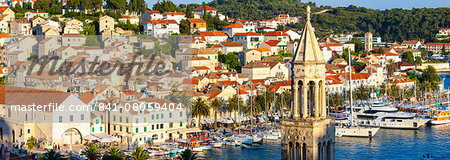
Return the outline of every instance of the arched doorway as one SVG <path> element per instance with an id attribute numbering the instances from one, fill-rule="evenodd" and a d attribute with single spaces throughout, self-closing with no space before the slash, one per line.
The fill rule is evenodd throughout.
<path id="1" fill-rule="evenodd" d="M 69 128 L 71 129 L 67 129 L 62 135 L 62 139 L 64 144 L 82 144 L 82 136 L 78 129 L 74 128 Z"/>
<path id="2" fill-rule="evenodd" d="M 16 131 L 12 130 L 12 142 L 15 143 L 15 132 Z"/>

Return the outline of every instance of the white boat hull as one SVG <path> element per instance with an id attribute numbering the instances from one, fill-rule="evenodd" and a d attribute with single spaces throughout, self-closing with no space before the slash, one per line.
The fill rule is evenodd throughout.
<path id="1" fill-rule="evenodd" d="M 372 137 L 377 133 L 380 128 L 378 127 L 336 127 L 336 133 L 335 131 L 336 136 L 341 137 Z"/>
<path id="2" fill-rule="evenodd" d="M 221 148 L 223 143 L 219 142 L 215 142 L 217 143 L 213 143 L 213 148 Z"/>
<path id="3" fill-rule="evenodd" d="M 436 120 L 432 120 L 429 122 L 433 125 L 437 125 L 450 124 L 450 119 L 448 120 L 442 120 L 440 121 Z"/>
<path id="4" fill-rule="evenodd" d="M 426 123 L 431 120 L 423 119 L 401 119 L 401 121 L 396 120 L 392 121 L 388 120 L 384 121 L 381 121 L 377 119 L 378 120 L 363 120 L 359 121 L 358 125 L 363 126 L 368 126 L 384 128 L 395 129 L 418 129 L 426 124 Z"/>

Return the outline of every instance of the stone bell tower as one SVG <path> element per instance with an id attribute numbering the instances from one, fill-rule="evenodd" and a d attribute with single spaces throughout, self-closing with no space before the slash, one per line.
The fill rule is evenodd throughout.
<path id="1" fill-rule="evenodd" d="M 335 156 L 334 148 L 335 138 L 335 128 L 333 124 L 334 120 L 328 117 L 326 113 L 325 100 L 326 96 L 325 89 L 325 67 L 325 63 L 310 21 L 310 7 L 307 5 L 307 21 L 297 48 L 293 57 L 291 72 L 293 105 L 291 110 L 292 116 L 281 121 L 281 156 L 283 160 L 334 160 Z"/>

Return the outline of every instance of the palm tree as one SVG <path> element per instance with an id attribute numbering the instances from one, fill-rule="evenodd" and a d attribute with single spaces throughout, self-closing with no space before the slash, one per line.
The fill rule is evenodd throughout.
<path id="1" fill-rule="evenodd" d="M 82 155 L 86 156 L 88 160 L 96 160 L 100 158 L 100 153 L 96 146 L 92 144 L 91 144 L 85 148 L 82 152 Z"/>
<path id="2" fill-rule="evenodd" d="M 124 160 L 125 155 L 119 151 L 121 150 L 115 147 L 113 147 L 111 148 L 106 152 L 108 153 L 104 155 L 102 159 L 105 160 Z"/>
<path id="3" fill-rule="evenodd" d="M 387 66 L 386 64 L 388 74 L 388 78 L 392 77 L 398 66 L 396 65 L 393 59 L 389 59 Z"/>
<path id="4" fill-rule="evenodd" d="M 360 99 L 364 100 L 368 99 L 368 95 L 367 90 L 363 85 L 361 85 L 357 88 L 356 93 L 357 97 L 358 95 L 358 99 Z"/>
<path id="5" fill-rule="evenodd" d="M 35 147 L 36 147 L 37 143 L 37 141 L 34 136 L 30 136 L 32 137 L 28 137 L 30 138 L 28 139 L 26 144 L 28 149 L 31 150 Z"/>
<path id="6" fill-rule="evenodd" d="M 45 150 L 47 151 L 43 154 L 43 159 L 48 160 L 60 160 L 62 156 L 61 155 L 59 152 L 57 152 L 53 149 L 49 150 Z"/>
<path id="7" fill-rule="evenodd" d="M 228 99 L 227 106 L 226 105 L 228 111 L 233 112 L 234 110 L 234 117 L 236 121 L 237 116 L 237 112 L 238 113 L 240 108 L 238 106 L 238 102 L 241 107 L 243 103 L 241 99 L 242 98 L 240 98 L 236 95 L 235 94 L 232 98 Z"/>
<path id="8" fill-rule="evenodd" d="M 197 159 L 196 157 L 196 153 L 194 153 L 189 149 L 187 149 L 183 151 L 178 158 L 180 158 L 182 160 L 193 160 Z"/>
<path id="9" fill-rule="evenodd" d="M 209 115 L 210 107 L 206 104 L 205 100 L 202 99 L 204 98 L 199 97 L 193 102 L 192 111 L 192 116 L 194 117 L 198 117 L 198 123 L 200 126 L 200 121 L 202 116 L 207 116 Z"/>
<path id="10" fill-rule="evenodd" d="M 147 150 L 146 152 L 142 147 L 138 147 L 132 152 L 131 159 L 136 160 L 145 160 L 151 158 L 148 154 Z"/>
<path id="11" fill-rule="evenodd" d="M 211 106 L 214 110 L 214 128 L 217 128 L 217 118 L 218 110 L 222 105 L 222 103 L 217 97 L 215 98 L 211 101 Z"/>

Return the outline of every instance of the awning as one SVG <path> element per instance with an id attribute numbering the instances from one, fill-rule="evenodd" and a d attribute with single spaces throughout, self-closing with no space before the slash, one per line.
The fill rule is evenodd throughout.
<path id="1" fill-rule="evenodd" d="M 201 129 L 194 127 L 196 128 L 192 128 L 186 129 L 187 130 L 183 133 L 191 133 L 198 132 L 202 132 L 202 130 L 199 130 Z"/>
<path id="2" fill-rule="evenodd" d="M 200 123 L 203 124 L 209 124 L 214 123 L 214 119 L 211 119 L 205 118 L 201 120 Z"/>
<path id="3" fill-rule="evenodd" d="M 93 141 L 91 140 L 96 140 L 100 139 L 96 137 L 91 135 L 87 135 L 89 136 L 86 136 L 82 139 Z"/>
<path id="4" fill-rule="evenodd" d="M 223 123 L 228 124 L 235 123 L 235 120 L 232 118 L 220 118 L 222 119 L 218 120 L 219 123 Z"/>

